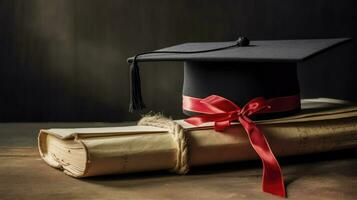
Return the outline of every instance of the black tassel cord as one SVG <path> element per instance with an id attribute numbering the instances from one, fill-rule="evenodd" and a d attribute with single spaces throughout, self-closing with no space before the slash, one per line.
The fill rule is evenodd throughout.
<path id="1" fill-rule="evenodd" d="M 222 50 L 234 47 L 244 46 L 248 46 L 249 44 L 249 40 L 245 37 L 239 37 L 237 41 L 232 45 L 227 46 L 218 48 L 205 50 L 195 51 L 152 51 L 140 53 L 134 56 L 134 57 L 130 64 L 130 78 L 131 82 L 130 87 L 131 93 L 130 98 L 130 102 L 129 111 L 132 112 L 141 110 L 145 108 L 145 105 L 142 98 L 141 87 L 141 83 L 139 70 L 138 61 L 137 60 L 139 56 L 150 54 L 184 54 L 203 53 L 215 51 Z"/>

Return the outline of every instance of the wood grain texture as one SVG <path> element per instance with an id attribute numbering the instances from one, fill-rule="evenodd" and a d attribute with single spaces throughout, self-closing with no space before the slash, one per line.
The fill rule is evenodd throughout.
<path id="1" fill-rule="evenodd" d="M 259 162 L 244 162 L 206 167 L 194 168 L 189 175 L 182 176 L 174 175 L 168 172 L 157 172 L 121 175 L 105 176 L 82 179 L 76 179 L 66 176 L 61 172 L 46 165 L 35 152 L 35 148 L 24 148 L 8 149 L 0 148 L 0 196 L 2 200 L 23 199 L 117 199 L 143 199 L 147 200 L 194 199 L 277 199 L 277 197 L 261 192 L 261 170 Z M 287 185 L 287 192 L 289 200 L 300 199 L 319 199 L 334 200 L 338 199 L 351 200 L 356 199 L 357 193 L 355 189 L 357 185 L 357 159 L 349 156 L 341 156 L 347 152 L 339 152 L 328 155 L 322 154 L 311 156 L 297 157 L 293 160 L 283 160 L 282 165 Z"/>

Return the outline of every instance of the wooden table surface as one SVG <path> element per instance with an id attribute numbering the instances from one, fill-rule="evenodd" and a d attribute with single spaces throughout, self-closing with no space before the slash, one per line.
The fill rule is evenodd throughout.
<path id="1" fill-rule="evenodd" d="M 193 168 L 189 175 L 179 176 L 166 171 L 107 176 L 79 179 L 72 178 L 65 175 L 60 171 L 47 166 L 39 157 L 36 145 L 37 132 L 40 128 L 59 127 L 82 127 L 115 126 L 119 124 L 97 123 L 2 123 L 0 127 L 0 200 L 31 199 L 64 199 L 68 200 L 77 199 L 173 199 L 283 199 L 261 192 L 261 161 L 254 161 L 233 163 Z M 334 200 L 357 199 L 357 149 L 283 158 L 279 158 L 283 169 L 287 187 L 288 199 L 329 199 Z"/>

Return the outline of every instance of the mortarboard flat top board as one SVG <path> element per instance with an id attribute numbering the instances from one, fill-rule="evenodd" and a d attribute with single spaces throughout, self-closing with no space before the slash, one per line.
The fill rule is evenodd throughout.
<path id="1" fill-rule="evenodd" d="M 185 104 L 186 100 L 199 99 L 204 99 L 212 95 L 217 95 L 225 98 L 240 106 L 244 105 L 251 100 L 258 97 L 262 97 L 266 99 L 283 99 L 293 97 L 296 104 L 296 106 L 289 111 L 270 113 L 261 117 L 266 119 L 289 115 L 300 110 L 300 90 L 297 71 L 297 64 L 347 42 L 350 38 L 284 40 L 272 40 L 250 41 L 244 37 L 239 37 L 237 41 L 223 42 L 187 43 L 174 46 L 154 51 L 141 53 L 128 59 L 131 71 L 131 102 L 130 111 L 141 110 L 144 106 L 141 94 L 139 68 L 138 63 L 144 62 L 169 61 L 184 61 L 183 103 L 183 112 L 190 116 L 198 114 L 188 109 L 184 105 L 191 105 L 191 102 Z"/>
<path id="2" fill-rule="evenodd" d="M 288 40 L 269 40 L 251 41 L 249 46 L 237 48 L 230 48 L 222 50 L 204 53 L 180 54 L 181 53 L 173 54 L 155 54 L 155 53 L 139 56 L 136 60 L 141 62 L 150 61 L 238 61 L 261 62 L 299 62 L 311 57 L 337 45 L 344 43 L 350 40 L 350 38 L 333 38 L 331 39 L 310 39 Z M 188 52 L 219 48 L 232 45 L 236 42 L 232 41 L 230 42 L 216 42 L 194 43 L 186 43 L 158 50 L 156 52 L 165 51 L 177 51 Z M 127 62 L 132 62 L 133 57 L 130 57 Z"/>

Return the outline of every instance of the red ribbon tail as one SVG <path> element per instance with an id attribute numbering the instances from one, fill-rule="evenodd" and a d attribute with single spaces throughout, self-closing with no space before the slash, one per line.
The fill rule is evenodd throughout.
<path id="1" fill-rule="evenodd" d="M 255 123 L 251 121 L 245 117 L 240 117 L 239 120 L 242 125 L 246 131 L 248 135 L 251 144 L 254 149 L 263 162 L 263 175 L 262 188 L 264 192 L 270 193 L 281 197 L 285 197 L 286 195 L 285 189 L 282 172 L 279 164 L 270 148 L 268 143 L 264 135 L 258 128 Z"/>
<path id="2" fill-rule="evenodd" d="M 277 161 L 275 166 L 273 168 L 265 166 L 264 161 L 263 163 L 263 175 L 262 190 L 265 192 L 278 196 L 282 197 L 286 197 L 286 195 L 284 183 L 282 174 L 281 169 Z"/>

